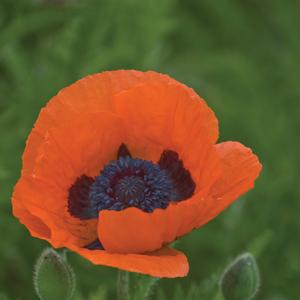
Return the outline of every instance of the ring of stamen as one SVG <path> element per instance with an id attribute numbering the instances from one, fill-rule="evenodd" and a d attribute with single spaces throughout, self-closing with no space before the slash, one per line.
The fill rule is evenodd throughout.
<path id="1" fill-rule="evenodd" d="M 91 203 L 98 211 L 105 209 L 112 210 L 121 210 L 128 207 L 136 207 L 146 212 L 151 212 L 157 208 L 166 208 L 169 203 L 172 190 L 172 183 L 165 170 L 161 169 L 159 165 L 146 160 L 136 159 L 127 156 L 121 157 L 117 160 L 113 161 L 104 168 L 91 186 L 89 196 Z"/>

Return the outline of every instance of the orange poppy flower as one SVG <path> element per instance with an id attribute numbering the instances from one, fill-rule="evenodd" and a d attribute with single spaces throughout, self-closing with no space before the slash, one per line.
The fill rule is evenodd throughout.
<path id="1" fill-rule="evenodd" d="M 188 263 L 184 254 L 168 247 L 171 242 L 208 222 L 244 193 L 253 187 L 254 182 L 262 167 L 250 149 L 236 142 L 216 143 L 218 136 L 218 122 L 213 112 L 193 90 L 169 77 L 158 73 L 120 70 L 87 76 L 61 91 L 43 108 L 27 141 L 23 157 L 23 165 L 21 177 L 16 185 L 13 196 L 13 213 L 29 230 L 32 236 L 46 240 L 54 247 L 67 247 L 94 263 L 159 277 L 179 277 L 188 274 Z"/>

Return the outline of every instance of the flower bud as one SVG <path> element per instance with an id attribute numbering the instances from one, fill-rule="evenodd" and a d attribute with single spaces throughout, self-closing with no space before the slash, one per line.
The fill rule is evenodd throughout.
<path id="1" fill-rule="evenodd" d="M 227 267 L 222 276 L 220 283 L 220 288 L 222 293 L 225 300 L 248 300 L 252 299 L 257 294 L 260 283 L 260 277 L 258 268 L 255 259 L 252 254 L 246 253 L 239 256 Z"/>
<path id="2" fill-rule="evenodd" d="M 60 255 L 54 250 L 50 248 L 46 248 L 42 253 L 38 259 L 36 264 L 34 268 L 34 274 L 33 279 L 35 290 L 40 300 L 55 300 L 59 299 L 64 300 L 68 300 L 72 298 L 74 292 L 75 286 L 75 278 L 74 273 L 71 267 L 61 255 Z"/>

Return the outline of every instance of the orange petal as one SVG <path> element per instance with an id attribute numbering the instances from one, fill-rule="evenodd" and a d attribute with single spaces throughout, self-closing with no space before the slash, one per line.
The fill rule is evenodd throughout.
<path id="1" fill-rule="evenodd" d="M 193 229 L 199 227 L 218 215 L 222 211 L 230 204 L 240 196 L 252 188 L 255 180 L 258 176 L 261 170 L 261 166 L 256 155 L 254 155 L 250 149 L 236 142 L 226 142 L 214 146 L 220 160 L 215 159 L 206 160 L 206 164 L 207 173 L 212 175 L 210 182 L 214 184 L 209 187 L 208 195 L 206 189 L 202 189 L 190 199 L 171 205 L 165 211 L 162 223 L 159 230 L 167 229 L 164 236 L 165 243 L 172 241 L 176 238 L 185 235 Z"/>
<path id="2" fill-rule="evenodd" d="M 168 78 L 167 76 L 153 72 L 143 72 L 132 70 L 119 70 L 117 71 L 111 71 L 87 76 L 71 85 L 61 90 L 57 95 L 53 97 L 41 111 L 32 131 L 28 138 L 23 156 L 23 174 L 30 174 L 33 169 L 36 156 L 39 148 L 43 142 L 46 133 L 50 128 L 60 126 L 60 124 L 65 123 L 80 117 L 83 114 L 98 111 L 113 111 L 112 100 L 113 95 L 121 91 L 129 89 L 143 82 L 157 78 Z"/>
<path id="3" fill-rule="evenodd" d="M 49 240 L 51 236 L 51 232 L 48 226 L 38 217 L 33 215 L 19 202 L 14 198 L 12 200 L 13 212 L 14 216 L 18 218 L 22 224 L 26 225 L 32 236 L 42 239 Z"/>
<path id="4" fill-rule="evenodd" d="M 166 247 L 160 249 L 154 252 L 142 254 L 114 254 L 101 250 L 91 250 L 70 246 L 69 248 L 87 259 L 93 263 L 99 265 L 103 265 L 113 267 L 127 271 L 145 274 L 155 277 L 164 277 L 168 278 L 183 277 L 187 275 L 189 270 L 188 262 L 186 257 L 182 252 Z"/>
<path id="5" fill-rule="evenodd" d="M 165 224 L 163 221 L 164 213 L 162 209 L 156 209 L 154 213 L 146 213 L 135 207 L 131 207 L 121 211 L 104 210 L 99 213 L 98 231 L 98 235 L 104 248 L 109 252 L 114 253 L 140 253 L 153 251 L 162 247 L 164 229 L 160 227 Z"/>
<path id="6" fill-rule="evenodd" d="M 24 177 L 20 179 L 15 187 L 13 197 L 13 211 L 15 216 L 29 229 L 31 234 L 40 238 L 48 240 L 54 247 L 63 247 L 66 242 L 82 246 L 87 244 L 94 240 L 97 236 L 96 229 L 97 220 L 82 221 L 71 218 L 66 209 L 66 195 L 58 188 L 56 188 L 35 178 L 28 178 Z M 37 219 L 45 225 L 41 225 L 49 229 L 45 232 L 37 231 L 36 223 Z"/>
<path id="7" fill-rule="evenodd" d="M 93 240 L 97 237 L 96 228 L 97 220 L 93 220 L 83 221 L 72 217 L 69 213 L 67 207 L 68 190 L 78 177 L 84 174 L 92 177 L 98 175 L 103 166 L 111 160 L 116 158 L 117 149 L 124 140 L 124 134 L 122 131 L 122 121 L 111 113 L 97 112 L 99 113 L 88 114 L 82 115 L 79 119 L 49 130 L 41 147 L 37 156 L 32 176 L 27 176 L 23 175 L 16 186 L 13 197 L 15 201 L 12 203 L 21 205 L 33 215 L 41 219 L 51 229 L 51 243 L 56 246 L 62 245 L 67 241 L 81 246 L 85 245 Z"/>
<path id="8" fill-rule="evenodd" d="M 154 80 L 150 81 L 145 84 L 141 84 L 127 91 L 121 92 L 114 97 L 115 107 L 116 113 L 122 117 L 130 136 L 127 142 L 128 147 L 139 157 L 150 160 L 157 160 L 164 149 L 170 149 L 182 153 L 186 152 L 190 154 L 191 146 L 192 142 L 196 140 L 197 144 L 206 148 L 213 145 L 218 135 L 218 123 L 213 113 L 203 100 L 189 88 L 169 78 L 169 82 L 162 80 Z M 197 146 L 197 150 L 201 149 Z"/>
<path id="9" fill-rule="evenodd" d="M 200 191 L 190 199 L 175 203 L 171 203 L 167 209 L 156 209 L 151 213 L 144 212 L 137 208 L 133 207 L 120 211 L 102 210 L 99 215 L 98 230 L 98 235 L 104 247 L 108 252 L 115 253 L 140 253 L 152 251 L 160 248 L 164 245 L 169 244 L 177 238 L 188 233 L 193 229 L 197 227 L 197 219 L 201 211 L 203 199 L 203 195 Z"/>
<path id="10" fill-rule="evenodd" d="M 186 200 L 181 203 L 172 204 L 166 209 L 157 209 L 150 213 L 146 213 L 135 207 L 128 208 L 122 211 L 102 210 L 99 215 L 98 230 L 99 238 L 104 247 L 108 252 L 115 253 L 141 253 L 153 251 L 159 249 L 165 244 L 167 244 L 175 240 L 175 238 L 187 232 L 193 228 L 190 224 L 197 214 L 197 201 Z"/>
<path id="11" fill-rule="evenodd" d="M 254 181 L 258 176 L 262 168 L 262 167 L 256 155 L 248 148 L 237 142 L 225 142 L 215 145 L 216 149 L 220 157 L 222 164 L 222 175 L 220 178 L 211 188 L 208 196 L 203 203 L 200 214 L 197 221 L 197 228 L 215 217 L 236 199 L 254 187 Z"/>

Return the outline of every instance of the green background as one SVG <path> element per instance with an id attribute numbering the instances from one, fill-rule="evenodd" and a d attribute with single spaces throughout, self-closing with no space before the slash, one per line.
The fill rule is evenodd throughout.
<path id="1" fill-rule="evenodd" d="M 39 254 L 47 243 L 32 238 L 24 227 L 12 216 L 10 199 L 13 187 L 20 173 L 22 153 L 26 138 L 41 108 L 59 89 L 88 74 L 106 70 L 130 68 L 142 70 L 154 70 L 168 74 L 194 88 L 214 110 L 220 122 L 220 140 L 237 140 L 252 148 L 259 156 L 264 167 L 254 189 L 207 225 L 183 238 L 176 246 L 188 255 L 192 270 L 187 278 L 174 280 L 166 279 L 159 282 L 159 290 L 170 296 L 186 291 L 192 284 L 204 286 L 203 290 L 217 287 L 216 279 L 228 263 L 237 255 L 245 251 L 251 251 L 256 255 L 262 278 L 261 288 L 257 299 L 288 300 L 299 299 L 300 263 L 299 171 L 300 89 L 300 2 L 291 0 L 133 0 L 45 1 L 0 0 L 0 291 L 8 295 L 10 299 L 36 299 L 32 285 L 32 267 Z M 68 255 L 77 276 L 77 291 L 86 299 L 100 286 L 107 286 L 108 299 L 114 299 L 116 273 L 114 269 L 93 265 L 73 253 Z M 212 299 L 214 292 L 203 295 L 202 299 Z"/>

